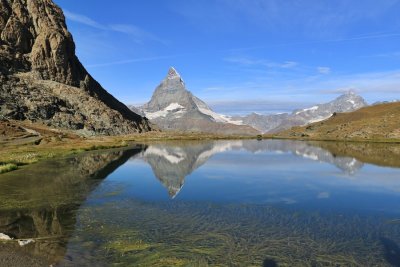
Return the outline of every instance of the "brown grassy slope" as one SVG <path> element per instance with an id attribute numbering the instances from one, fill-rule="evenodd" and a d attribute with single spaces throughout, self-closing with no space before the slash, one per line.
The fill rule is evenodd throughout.
<path id="1" fill-rule="evenodd" d="M 299 138 L 321 140 L 343 140 L 366 141 L 400 141 L 400 102 L 397 102 L 366 107 L 353 112 L 345 113 L 339 113 L 324 121 L 311 124 L 307 126 L 297 127 L 278 133 L 273 137 L 290 138 Z"/>

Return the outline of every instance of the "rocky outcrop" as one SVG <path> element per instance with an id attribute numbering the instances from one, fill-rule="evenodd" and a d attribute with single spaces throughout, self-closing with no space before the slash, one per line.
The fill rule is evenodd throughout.
<path id="1" fill-rule="evenodd" d="M 107 92 L 84 68 L 75 54 L 75 46 L 72 36 L 68 31 L 62 10 L 50 0 L 0 0 L 0 115 L 6 118 L 22 120 L 40 121 L 52 126 L 76 130 L 86 134 L 125 134 L 151 130 L 148 121 L 132 111 Z"/>

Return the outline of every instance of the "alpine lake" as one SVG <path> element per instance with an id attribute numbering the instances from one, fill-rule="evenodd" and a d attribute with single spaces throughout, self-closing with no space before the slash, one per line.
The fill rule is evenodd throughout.
<path id="1" fill-rule="evenodd" d="M 14 239 L 0 241 L 3 250 L 39 259 L 48 266 L 302 266 L 400 266 L 400 144 L 386 144 L 335 142 L 316 142 L 273 140 L 235 140 L 231 141 L 184 141 L 156 142 L 119 149 L 89 152 L 60 159 L 40 162 L 0 176 L 0 232 Z"/>

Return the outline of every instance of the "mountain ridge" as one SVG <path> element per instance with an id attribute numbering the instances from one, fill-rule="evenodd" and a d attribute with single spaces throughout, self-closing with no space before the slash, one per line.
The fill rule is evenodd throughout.
<path id="1" fill-rule="evenodd" d="M 318 104 L 308 108 L 295 110 L 290 113 L 273 114 L 269 115 L 263 115 L 255 113 L 245 116 L 237 116 L 232 118 L 243 123 L 244 124 L 249 125 L 264 133 L 274 133 L 289 129 L 290 127 L 301 126 L 327 119 L 335 113 L 350 112 L 366 106 L 368 105 L 364 99 L 352 91 L 346 93 L 327 103 Z"/>
<path id="2" fill-rule="evenodd" d="M 344 140 L 367 141 L 385 141 L 389 142 L 393 140 L 400 140 L 400 102 L 394 102 L 392 103 L 381 104 L 364 107 L 355 111 L 346 113 L 338 113 L 323 121 L 300 127 L 296 127 L 276 134 L 273 136 L 284 138 L 296 138 L 322 140 Z"/>

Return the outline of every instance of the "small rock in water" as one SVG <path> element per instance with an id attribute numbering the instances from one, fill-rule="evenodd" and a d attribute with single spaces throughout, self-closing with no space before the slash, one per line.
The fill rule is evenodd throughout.
<path id="1" fill-rule="evenodd" d="M 34 242 L 34 240 L 32 239 L 29 239 L 25 240 L 18 240 L 18 243 L 21 247 L 29 244 Z"/>
<path id="2" fill-rule="evenodd" d="M 9 236 L 5 234 L 1 233 L 0 234 L 0 240 L 11 240 L 13 239 Z"/>

